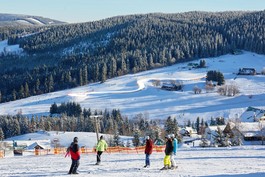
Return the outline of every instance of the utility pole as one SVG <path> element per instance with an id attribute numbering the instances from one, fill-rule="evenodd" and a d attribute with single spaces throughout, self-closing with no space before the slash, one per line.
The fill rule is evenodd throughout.
<path id="1" fill-rule="evenodd" d="M 97 141 L 98 143 L 99 139 L 99 121 L 98 120 L 104 117 L 101 115 L 91 115 L 90 118 L 94 119 L 94 124 L 96 133 Z"/>

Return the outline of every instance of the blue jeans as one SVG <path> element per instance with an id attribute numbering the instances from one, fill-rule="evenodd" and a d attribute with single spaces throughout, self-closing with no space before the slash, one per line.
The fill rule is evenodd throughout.
<path id="1" fill-rule="evenodd" d="M 146 154 L 146 157 L 145 162 L 147 166 L 150 166 L 150 154 Z"/>

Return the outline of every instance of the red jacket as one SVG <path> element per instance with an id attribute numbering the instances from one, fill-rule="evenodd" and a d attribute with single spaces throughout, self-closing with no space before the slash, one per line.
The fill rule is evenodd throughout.
<path id="1" fill-rule="evenodd" d="M 78 144 L 73 144 L 72 146 L 71 144 L 70 150 L 70 154 L 72 159 L 75 160 L 79 160 L 80 158 L 80 153 Z"/>
<path id="2" fill-rule="evenodd" d="M 147 140 L 146 139 L 145 153 L 146 154 L 152 154 L 153 147 L 153 143 L 151 139 Z"/>

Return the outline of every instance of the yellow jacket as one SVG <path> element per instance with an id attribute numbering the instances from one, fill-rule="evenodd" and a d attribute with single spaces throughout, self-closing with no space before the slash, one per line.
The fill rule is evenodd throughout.
<path id="1" fill-rule="evenodd" d="M 102 152 L 106 150 L 108 146 L 105 140 L 103 139 L 102 139 L 98 141 L 96 149 L 98 151 L 102 151 Z"/>

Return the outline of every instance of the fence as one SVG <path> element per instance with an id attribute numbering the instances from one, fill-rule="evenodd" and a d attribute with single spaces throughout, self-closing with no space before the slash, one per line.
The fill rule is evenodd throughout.
<path id="1" fill-rule="evenodd" d="M 67 148 L 63 147 L 59 147 L 61 148 L 45 149 L 26 150 L 23 150 L 22 155 L 37 155 L 35 156 L 52 154 L 56 155 L 65 154 Z M 140 153 L 144 153 L 145 147 L 146 146 L 132 147 L 122 147 L 116 146 L 118 147 L 108 147 L 107 152 L 107 153 L 111 154 L 112 153 L 121 153 L 132 154 L 136 153 L 136 154 Z M 91 154 L 96 153 L 96 152 L 95 148 L 91 148 L 82 147 L 81 146 L 80 151 L 82 154 Z M 157 152 L 159 153 L 164 152 L 165 146 L 154 146 L 153 148 L 153 152 Z M 3 158 L 4 156 L 4 150 L 0 150 L 0 158 Z"/>

